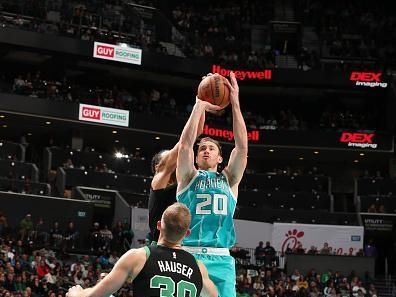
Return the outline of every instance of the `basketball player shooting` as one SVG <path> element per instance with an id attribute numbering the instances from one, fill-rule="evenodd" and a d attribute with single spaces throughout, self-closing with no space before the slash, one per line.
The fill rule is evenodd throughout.
<path id="1" fill-rule="evenodd" d="M 171 150 L 163 150 L 157 153 L 152 159 L 151 166 L 153 177 L 151 184 L 148 204 L 149 214 L 150 239 L 152 243 L 157 242 L 159 237 L 159 231 L 157 228 L 157 223 L 161 218 L 163 213 L 166 208 L 176 202 L 176 167 L 179 144 L 178 142 Z M 198 125 L 197 138 L 202 132 L 205 120 L 205 114 L 202 114 Z"/>
<path id="2" fill-rule="evenodd" d="M 191 221 L 191 216 L 189 211 L 185 205 L 179 203 L 175 203 L 167 208 L 164 212 L 160 221 L 156 224 L 160 232 L 158 244 L 129 251 L 124 254 L 116 263 L 112 271 L 93 287 L 84 289 L 80 286 L 75 286 L 69 289 L 65 297 L 108 297 L 122 287 L 125 281 L 130 277 L 133 281 L 133 297 L 168 297 L 173 296 L 188 297 L 217 297 L 218 293 L 215 286 L 208 276 L 208 272 L 202 262 L 196 261 L 192 255 L 181 248 L 181 242 L 184 237 L 190 234 L 189 226 Z"/>
<path id="3" fill-rule="evenodd" d="M 197 99 L 189 119 L 184 128 L 179 143 L 179 150 L 176 171 L 178 183 L 176 200 L 187 205 L 191 213 L 192 217 L 190 228 L 192 233 L 183 240 L 184 249 L 190 252 L 207 267 L 210 277 L 217 287 L 221 297 L 232 297 L 236 296 L 235 284 L 236 278 L 234 257 L 230 256 L 229 249 L 236 243 L 236 238 L 233 217 L 237 201 L 238 187 L 246 167 L 247 162 L 248 142 L 246 126 L 240 109 L 239 94 L 239 88 L 234 73 L 230 72 L 231 84 L 227 79 L 226 84 L 230 90 L 230 98 L 233 120 L 233 129 L 235 141 L 235 147 L 231 153 L 228 164 L 221 173 L 217 172 L 218 166 L 223 160 L 219 143 L 211 138 L 204 138 L 200 141 L 195 159 L 198 169 L 194 165 L 194 145 L 200 117 L 206 111 L 217 111 L 219 106 L 215 106 L 208 102 Z"/>

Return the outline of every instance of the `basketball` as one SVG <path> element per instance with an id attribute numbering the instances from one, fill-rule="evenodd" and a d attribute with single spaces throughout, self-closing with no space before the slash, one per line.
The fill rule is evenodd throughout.
<path id="1" fill-rule="evenodd" d="M 223 109 L 230 104 L 230 91 L 227 85 L 226 78 L 218 74 L 214 74 L 203 79 L 200 83 L 198 87 L 198 93 L 197 95 L 199 99 L 206 101 L 219 106 Z"/>

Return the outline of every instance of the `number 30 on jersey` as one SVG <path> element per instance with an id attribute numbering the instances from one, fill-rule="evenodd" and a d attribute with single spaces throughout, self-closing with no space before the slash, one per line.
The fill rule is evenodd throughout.
<path id="1" fill-rule="evenodd" d="M 208 215 L 212 214 L 217 215 L 227 215 L 227 206 L 228 198 L 226 195 L 222 194 L 197 194 L 196 196 L 197 200 L 202 201 L 197 203 L 196 208 L 196 214 L 201 215 Z"/>

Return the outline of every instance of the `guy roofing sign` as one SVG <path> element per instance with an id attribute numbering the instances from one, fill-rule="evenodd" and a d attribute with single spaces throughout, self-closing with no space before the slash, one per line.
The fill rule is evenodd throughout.
<path id="1" fill-rule="evenodd" d="M 128 127 L 129 123 L 129 111 L 127 110 L 116 109 L 90 105 L 80 104 L 79 109 L 79 120 L 114 125 Z"/>
<path id="2" fill-rule="evenodd" d="M 95 42 L 94 45 L 94 50 L 93 55 L 95 58 L 111 60 L 126 63 L 141 65 L 142 51 L 141 49 L 132 48 L 119 46 L 105 43 Z"/>

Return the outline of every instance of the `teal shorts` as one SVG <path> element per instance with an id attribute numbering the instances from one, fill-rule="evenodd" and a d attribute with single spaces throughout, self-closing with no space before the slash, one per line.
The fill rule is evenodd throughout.
<path id="1" fill-rule="evenodd" d="M 212 280 L 218 289 L 219 297 L 236 297 L 236 281 L 235 260 L 232 256 L 224 255 L 213 255 L 209 254 L 193 253 L 194 257 L 204 263 L 208 271 L 210 279 Z"/>

